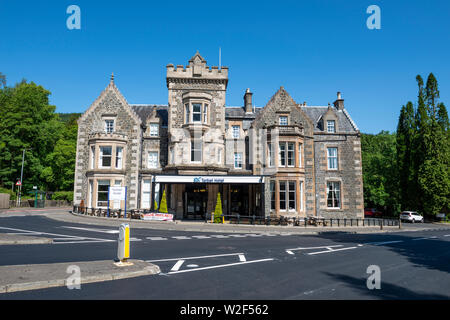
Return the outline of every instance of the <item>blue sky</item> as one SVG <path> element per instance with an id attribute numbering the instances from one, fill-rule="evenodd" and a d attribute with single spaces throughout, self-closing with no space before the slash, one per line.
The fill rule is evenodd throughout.
<path id="1" fill-rule="evenodd" d="M 438 78 L 442 101 L 450 106 L 450 1 L 380 0 L 240 1 L 84 1 L 80 0 L 62 1 L 0 1 L 0 27 L 3 32 L 0 41 L 0 71 L 7 76 L 8 85 L 12 85 L 24 78 L 42 85 L 52 92 L 51 101 L 57 108 L 57 112 L 84 112 L 107 85 L 113 71 L 116 84 L 130 103 L 167 104 L 167 91 L 165 79 L 166 65 L 170 63 L 185 65 L 198 49 L 210 66 L 219 64 L 219 47 L 222 47 L 222 65 L 230 67 L 227 106 L 241 106 L 245 88 L 251 88 L 256 106 L 263 106 L 282 85 L 298 103 L 306 101 L 308 105 L 326 105 L 336 100 L 336 91 L 341 91 L 347 109 L 362 132 L 369 133 L 396 129 L 400 107 L 409 100 L 416 101 L 417 91 L 415 76 L 420 73 L 425 79 L 431 71 Z M 370 30 L 366 27 L 367 7 L 374 4 L 381 8 L 381 30 Z M 81 30 L 67 30 L 67 7 L 74 4 L 81 8 Z"/>

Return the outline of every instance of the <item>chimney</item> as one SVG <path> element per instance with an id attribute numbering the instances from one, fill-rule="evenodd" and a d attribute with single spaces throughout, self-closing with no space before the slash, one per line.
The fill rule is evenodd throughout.
<path id="1" fill-rule="evenodd" d="M 244 95 L 244 104 L 245 112 L 247 113 L 251 113 L 253 112 L 252 101 L 252 97 L 253 93 L 251 93 L 249 88 L 248 87 Z"/>
<path id="2" fill-rule="evenodd" d="M 341 92 L 337 92 L 337 99 L 334 103 L 334 106 L 339 110 L 343 110 L 344 108 L 344 99 L 341 98 Z"/>

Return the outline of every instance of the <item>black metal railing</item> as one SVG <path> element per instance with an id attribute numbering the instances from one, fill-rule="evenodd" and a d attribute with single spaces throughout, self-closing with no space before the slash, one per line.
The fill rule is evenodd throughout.
<path id="1" fill-rule="evenodd" d="M 233 214 L 235 215 L 220 215 L 222 221 L 222 218 L 229 224 L 264 225 L 287 226 L 314 227 L 320 226 L 325 227 L 380 227 L 381 230 L 384 226 L 401 227 L 401 221 L 397 218 L 332 218 L 310 217 L 287 217 L 279 216 L 273 217 L 269 216 L 247 215 Z M 121 209 L 91 208 L 74 205 L 73 210 L 74 213 L 82 214 L 91 216 L 117 218 L 140 219 L 143 214 L 153 212 L 149 209 L 133 209 L 125 211 Z M 203 217 L 205 223 L 214 222 L 213 214 L 205 214 Z"/>

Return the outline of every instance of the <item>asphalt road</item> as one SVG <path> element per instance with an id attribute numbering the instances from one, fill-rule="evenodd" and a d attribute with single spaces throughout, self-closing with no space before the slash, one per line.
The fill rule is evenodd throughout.
<path id="1" fill-rule="evenodd" d="M 131 232 L 131 257 L 153 262 L 161 268 L 162 274 L 94 284 L 82 284 L 80 290 L 70 290 L 64 287 L 6 294 L 0 294 L 0 299 L 166 299 L 182 300 L 213 299 L 239 300 L 244 299 L 289 299 L 450 299 L 450 228 L 446 231 L 427 231 L 369 234 L 327 233 L 316 235 L 269 234 L 259 235 L 170 231 L 133 228 Z M 117 229 L 112 227 L 87 225 L 61 222 L 42 216 L 0 218 L 0 232 L 34 235 L 53 238 L 55 243 L 44 245 L 30 245 L 0 246 L 0 265 L 8 265 L 101 260 L 116 258 L 117 246 Z M 379 266 L 381 289 L 368 289 L 367 282 L 370 275 L 367 271 L 368 266 Z"/>

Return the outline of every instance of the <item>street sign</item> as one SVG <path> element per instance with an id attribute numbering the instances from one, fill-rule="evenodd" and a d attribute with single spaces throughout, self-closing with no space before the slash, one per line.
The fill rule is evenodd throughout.
<path id="1" fill-rule="evenodd" d="M 16 186 L 21 186 L 21 181 L 20 180 L 16 182 Z"/>
<path id="2" fill-rule="evenodd" d="M 126 187 L 115 186 L 111 186 L 110 188 L 109 186 L 109 199 L 110 201 L 119 200 L 125 200 L 126 188 Z"/>

